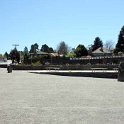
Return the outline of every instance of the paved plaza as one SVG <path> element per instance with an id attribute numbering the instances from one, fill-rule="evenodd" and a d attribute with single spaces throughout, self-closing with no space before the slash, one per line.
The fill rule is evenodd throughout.
<path id="1" fill-rule="evenodd" d="M 117 79 L 106 79 L 86 77 L 78 77 L 60 76 L 44 74 L 38 74 L 30 73 L 27 71 L 14 71 L 8 74 L 6 69 L 0 69 L 0 124 L 124 124 L 124 82 L 118 82 Z"/>

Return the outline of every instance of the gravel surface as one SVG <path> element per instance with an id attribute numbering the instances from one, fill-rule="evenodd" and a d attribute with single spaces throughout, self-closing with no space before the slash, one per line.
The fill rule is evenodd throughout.
<path id="1" fill-rule="evenodd" d="M 43 74 L 36 74 L 30 73 L 26 71 L 14 71 L 8 74 L 6 69 L 0 69 L 0 124 L 124 124 L 124 82 L 118 82 L 117 79 L 106 79 L 82 77 L 77 77 L 59 76 Z"/>

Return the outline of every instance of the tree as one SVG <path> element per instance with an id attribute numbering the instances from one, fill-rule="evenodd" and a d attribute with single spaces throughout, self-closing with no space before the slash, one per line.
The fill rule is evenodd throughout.
<path id="1" fill-rule="evenodd" d="M 36 51 L 38 48 L 39 47 L 37 43 L 31 45 L 30 53 L 36 53 Z"/>
<path id="2" fill-rule="evenodd" d="M 118 41 L 116 45 L 115 52 L 115 53 L 122 52 L 124 53 L 124 25 L 121 29 L 120 33 L 118 37 Z"/>
<path id="3" fill-rule="evenodd" d="M 16 61 L 19 63 L 20 59 L 20 55 L 19 50 L 18 52 L 16 48 L 15 47 L 12 51 L 11 49 L 10 56 L 10 57 L 12 61 L 13 64 L 15 60 Z"/>
<path id="4" fill-rule="evenodd" d="M 79 44 L 76 49 L 75 52 L 77 57 L 86 56 L 88 55 L 88 52 L 85 46 L 80 44 Z"/>
<path id="5" fill-rule="evenodd" d="M 53 53 L 54 51 L 52 47 L 49 47 L 49 53 Z"/>
<path id="6" fill-rule="evenodd" d="M 76 57 L 75 48 L 72 48 L 70 52 L 67 53 L 66 57 L 72 58 Z"/>
<path id="7" fill-rule="evenodd" d="M 66 55 L 69 51 L 69 48 L 67 44 L 63 41 L 61 42 L 60 42 L 57 48 L 57 52 L 60 54 Z"/>
<path id="8" fill-rule="evenodd" d="M 6 52 L 5 51 L 4 57 L 8 58 L 7 59 L 8 61 L 9 57 L 9 54 Z"/>
<path id="9" fill-rule="evenodd" d="M 76 54 L 75 53 L 71 51 L 72 52 L 67 53 L 66 57 L 72 58 L 76 57 Z"/>
<path id="10" fill-rule="evenodd" d="M 94 41 L 94 45 L 92 45 L 92 51 L 93 51 L 99 48 L 99 47 L 103 47 L 103 43 L 101 39 L 98 37 L 96 37 Z"/>
<path id="11" fill-rule="evenodd" d="M 27 54 L 28 54 L 28 49 L 25 45 L 24 51 L 24 55 Z"/>
<path id="12" fill-rule="evenodd" d="M 0 58 L 4 57 L 2 56 L 4 55 L 0 54 Z"/>
<path id="13" fill-rule="evenodd" d="M 115 44 L 111 41 L 106 41 L 106 44 L 105 42 L 104 47 L 108 49 L 108 50 L 112 50 L 113 48 L 113 44 Z"/>
<path id="14" fill-rule="evenodd" d="M 48 47 L 48 45 L 44 44 L 43 46 L 42 44 L 41 51 L 49 53 L 55 52 L 54 51 L 52 47 Z"/>
<path id="15" fill-rule="evenodd" d="M 92 56 L 92 46 L 94 45 L 91 44 L 87 46 L 88 54 L 88 55 Z"/>
<path id="16" fill-rule="evenodd" d="M 24 49 L 24 58 L 23 62 L 24 64 L 28 64 L 29 62 L 29 61 L 28 48 L 26 46 Z"/>

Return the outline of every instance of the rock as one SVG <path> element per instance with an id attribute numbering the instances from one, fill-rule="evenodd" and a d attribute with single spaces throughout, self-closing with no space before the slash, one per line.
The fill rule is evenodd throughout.
<path id="1" fill-rule="evenodd" d="M 121 62 L 118 69 L 118 81 L 120 81 L 124 82 L 124 62 Z"/>
<path id="2" fill-rule="evenodd" d="M 7 68 L 8 73 L 12 73 L 12 66 L 10 65 L 8 65 Z"/>

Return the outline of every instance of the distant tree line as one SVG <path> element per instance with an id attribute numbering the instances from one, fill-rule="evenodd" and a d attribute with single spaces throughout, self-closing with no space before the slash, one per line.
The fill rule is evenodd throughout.
<path id="1" fill-rule="evenodd" d="M 5 52 L 4 57 L 5 55 L 7 59 L 11 59 L 13 63 L 15 61 L 19 63 L 19 62 L 21 58 L 20 54 L 21 55 L 23 55 L 24 61 L 23 59 L 24 63 L 28 62 L 30 58 L 30 54 L 33 53 L 37 53 L 37 51 L 40 51 L 48 53 L 58 53 L 59 55 L 63 55 L 65 57 L 79 57 L 91 55 L 93 54 L 91 53 L 100 47 L 104 47 L 110 50 L 113 50 L 113 54 L 116 55 L 118 55 L 120 53 L 124 54 L 124 25 L 121 29 L 121 31 L 119 33 L 117 43 L 114 49 L 113 44 L 113 42 L 111 41 L 106 41 L 106 42 L 104 45 L 103 42 L 100 37 L 96 37 L 94 40 L 93 45 L 92 43 L 89 47 L 85 47 L 85 45 L 83 44 L 79 44 L 76 48 L 70 49 L 70 47 L 63 41 L 60 42 L 57 47 L 55 51 L 51 46 L 50 48 L 47 44 L 43 44 L 40 49 L 39 46 L 37 43 L 31 45 L 30 49 L 29 51 L 27 47 L 24 48 L 24 50 L 19 52 L 16 48 L 12 49 L 10 52 L 10 53 Z"/>

